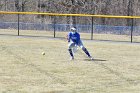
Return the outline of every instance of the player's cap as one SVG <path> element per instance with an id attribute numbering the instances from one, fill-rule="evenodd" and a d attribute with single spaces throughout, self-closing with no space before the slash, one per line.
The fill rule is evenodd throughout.
<path id="1" fill-rule="evenodd" d="M 72 27 L 71 30 L 72 31 L 76 31 L 76 28 Z"/>

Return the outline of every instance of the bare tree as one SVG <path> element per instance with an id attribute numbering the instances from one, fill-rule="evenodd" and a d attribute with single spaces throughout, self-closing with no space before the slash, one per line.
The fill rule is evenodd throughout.
<path id="1" fill-rule="evenodd" d="M 133 16 L 133 8 L 134 0 L 129 0 L 128 4 L 127 8 L 128 7 L 127 15 L 129 16 Z M 133 19 L 127 19 L 127 25 L 129 26 L 134 24 L 132 23 L 133 21 Z"/>
<path id="2" fill-rule="evenodd" d="M 9 7 L 13 4 L 15 5 L 14 9 L 16 9 L 13 11 L 24 11 L 22 12 L 29 11 L 43 12 L 58 13 L 74 13 L 79 14 L 77 13 L 89 14 L 114 15 L 126 15 L 130 16 L 132 15 L 136 16 L 140 15 L 140 0 L 0 0 L 0 7 L 1 11 L 10 11 L 14 10 Z M 62 18 L 62 17 L 57 16 L 57 22 L 65 22 L 69 24 L 75 25 L 81 23 L 86 23 L 88 19 L 89 22 L 92 19 L 89 17 L 74 17 L 69 16 L 65 17 Z M 96 23 L 98 24 L 117 25 L 128 25 L 129 21 L 129 19 L 118 19 L 112 18 L 113 19 L 108 18 L 94 18 L 94 22 L 95 20 L 96 19 Z M 135 20 L 136 25 L 139 25 L 140 23 L 138 20 Z M 40 4 L 36 2 L 41 2 Z M 42 17 L 45 17 L 43 14 Z M 36 19 L 37 21 L 37 16 Z M 49 18 L 48 16 L 47 18 Z M 121 21 L 123 20 L 123 22 Z M 13 2 L 15 3 L 12 3 Z"/>
<path id="3" fill-rule="evenodd" d="M 28 0 L 24 0 L 20 1 L 19 0 L 15 0 L 15 6 L 18 12 L 19 11 L 25 12 L 26 10 L 25 11 L 26 5 L 28 2 Z"/>

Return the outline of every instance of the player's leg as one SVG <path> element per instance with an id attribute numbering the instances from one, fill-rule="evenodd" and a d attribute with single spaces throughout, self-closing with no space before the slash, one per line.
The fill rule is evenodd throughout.
<path id="1" fill-rule="evenodd" d="M 80 41 L 78 44 L 78 45 L 85 53 L 90 59 L 93 59 L 89 52 L 88 51 L 84 46 L 81 40 Z"/>
<path id="2" fill-rule="evenodd" d="M 74 56 L 72 52 L 72 49 L 68 49 L 69 53 L 70 53 L 71 59 L 72 61 L 74 58 Z"/>
<path id="3" fill-rule="evenodd" d="M 90 54 L 87 49 L 83 46 L 82 49 L 86 54 L 89 58 L 92 58 Z"/>
<path id="4" fill-rule="evenodd" d="M 74 54 L 73 56 L 72 48 L 76 45 L 72 42 L 71 42 L 67 45 L 69 46 L 68 50 L 71 57 L 71 60 L 75 59 L 74 58 Z"/>
<path id="5" fill-rule="evenodd" d="M 72 48 L 72 52 L 75 54 L 78 50 L 78 46 L 75 44 L 76 45 Z"/>

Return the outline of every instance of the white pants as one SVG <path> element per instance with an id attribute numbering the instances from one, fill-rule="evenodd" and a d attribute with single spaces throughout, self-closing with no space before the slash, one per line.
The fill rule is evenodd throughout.
<path id="1" fill-rule="evenodd" d="M 69 49 L 72 49 L 78 46 L 82 49 L 84 47 L 82 42 L 83 41 L 79 40 L 78 44 L 74 43 L 75 42 L 70 41 L 68 45 Z"/>

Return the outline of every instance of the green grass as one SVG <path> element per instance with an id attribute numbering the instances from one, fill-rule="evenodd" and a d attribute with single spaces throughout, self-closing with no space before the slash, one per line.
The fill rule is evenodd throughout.
<path id="1" fill-rule="evenodd" d="M 85 54 L 80 50 L 75 54 L 75 60 L 70 62 L 69 58 L 69 54 L 67 50 L 67 42 L 62 39 L 58 39 L 43 37 L 18 36 L 6 35 L 0 35 L 0 93 L 139 93 L 140 89 L 140 56 L 140 49 L 139 44 L 124 43 L 118 42 L 100 42 L 88 40 L 84 40 L 83 42 L 85 46 L 93 56 L 95 59 L 95 61 L 89 61 Z M 42 52 L 46 52 L 46 55 L 42 56 Z"/>

